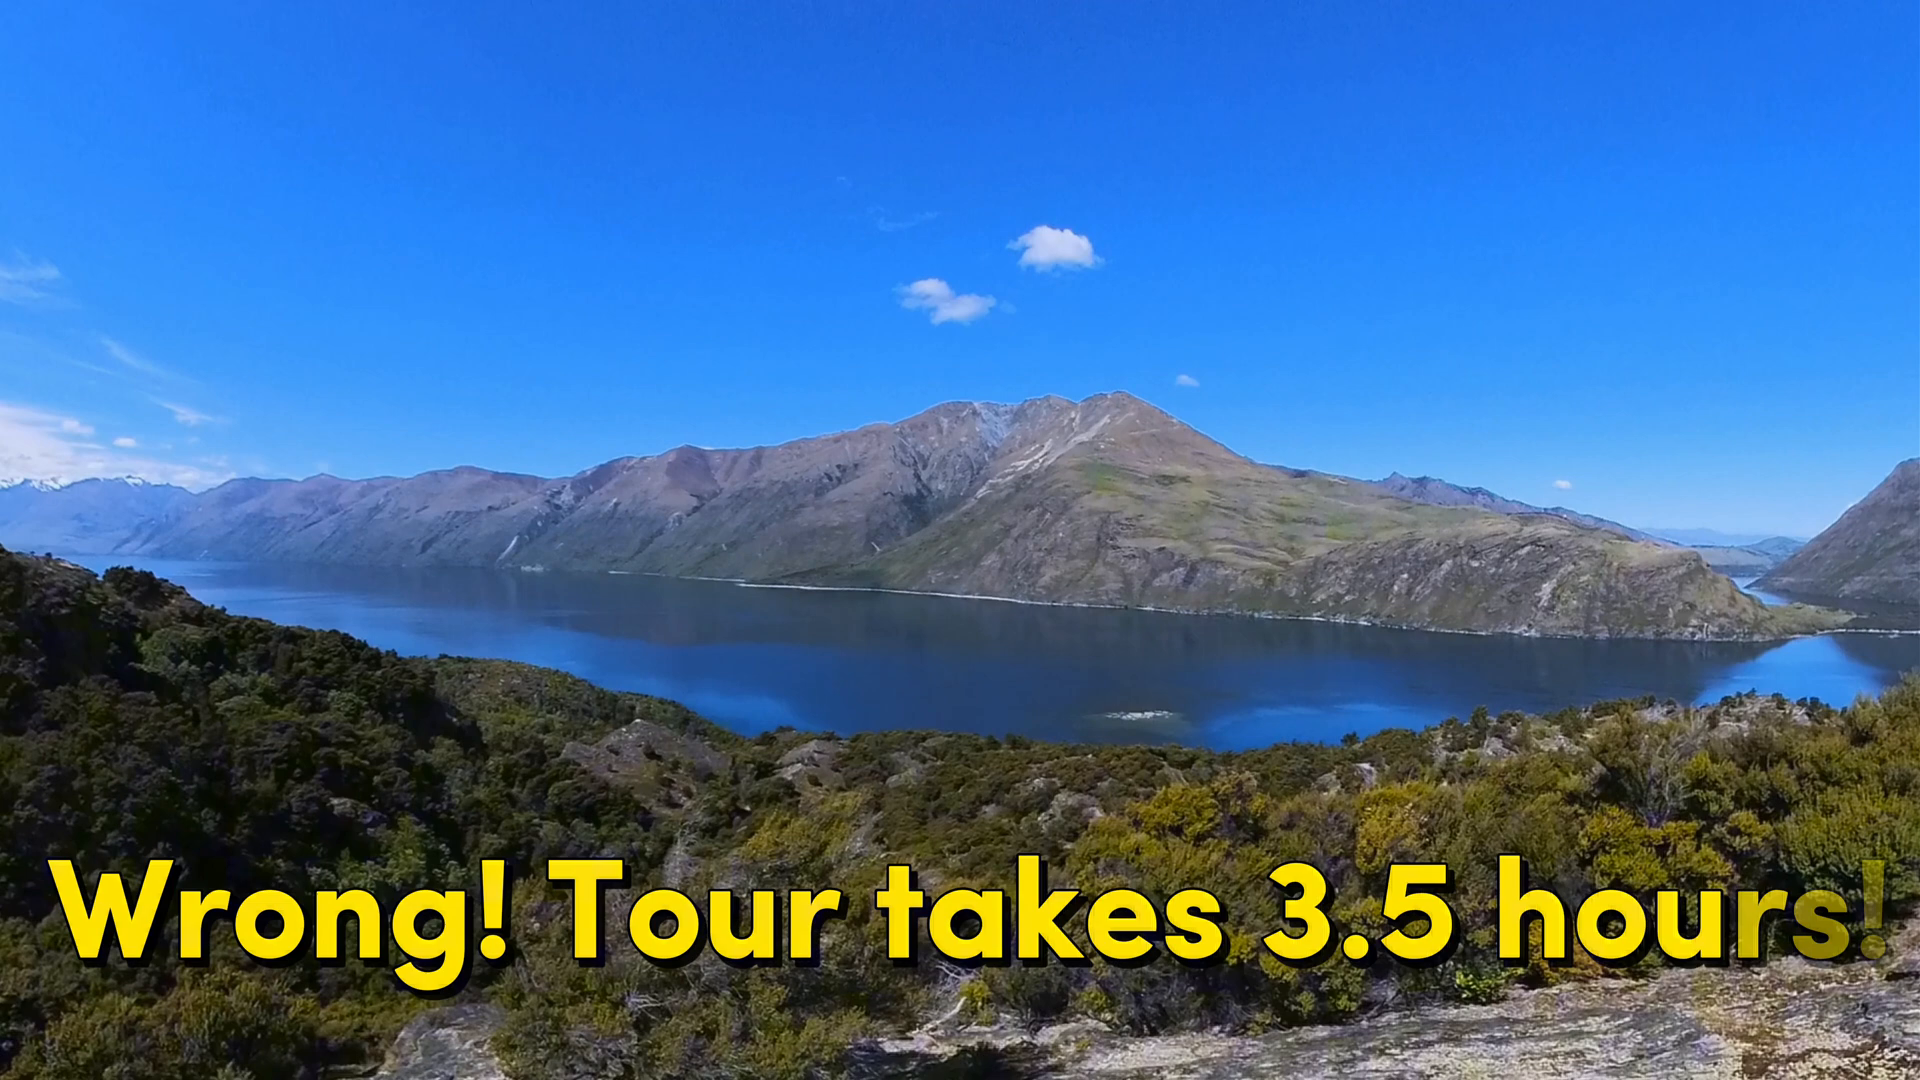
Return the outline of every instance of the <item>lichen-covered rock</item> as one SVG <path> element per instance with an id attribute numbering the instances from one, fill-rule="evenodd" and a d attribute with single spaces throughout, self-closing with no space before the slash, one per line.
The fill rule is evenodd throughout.
<path id="1" fill-rule="evenodd" d="M 383 1068 L 371 1080 L 509 1080 L 488 1043 L 505 1018 L 501 1010 L 491 1005 L 473 1004 L 434 1009 L 416 1018 L 400 1032 L 388 1054 Z"/>
<path id="2" fill-rule="evenodd" d="M 564 757 L 599 775 L 613 780 L 633 782 L 645 788 L 661 762 L 685 767 L 695 778 L 702 779 L 725 772 L 731 765 L 731 758 L 704 741 L 645 719 L 636 719 L 592 745 L 573 743 L 562 749 Z"/>
<path id="3" fill-rule="evenodd" d="M 834 788 L 840 786 L 840 777 L 834 766 L 843 745 L 837 740 L 813 739 L 789 749 L 778 761 L 778 775 L 798 787 Z"/>
<path id="4" fill-rule="evenodd" d="M 1097 800 L 1091 796 L 1080 792 L 1060 791 L 1052 799 L 1046 811 L 1039 815 L 1038 822 L 1044 833 L 1051 837 L 1065 839 L 1076 837 L 1088 824 L 1102 816 L 1103 812 Z"/>

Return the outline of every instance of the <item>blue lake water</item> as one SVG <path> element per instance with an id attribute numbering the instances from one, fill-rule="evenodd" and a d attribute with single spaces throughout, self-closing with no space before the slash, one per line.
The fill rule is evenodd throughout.
<path id="1" fill-rule="evenodd" d="M 845 733 L 890 728 L 921 728 L 1103 742 L 1180 742 L 1230 749 L 1430 724 L 1479 706 L 1536 711 L 1642 694 L 1700 703 L 1749 689 L 1841 703 L 1889 685 L 1920 665 L 1920 635 L 1839 634 L 1775 644 L 1572 640 L 1445 634 L 1304 621 L 1057 607 L 909 595 L 781 589 L 641 576 L 440 569 L 415 570 L 158 561 L 121 557 L 76 557 L 94 570 L 128 561 L 178 582 L 206 603 L 284 623 L 341 630 L 401 653 L 507 658 L 561 669 L 609 687 L 670 697 L 731 728 L 751 733 L 783 725 Z"/>

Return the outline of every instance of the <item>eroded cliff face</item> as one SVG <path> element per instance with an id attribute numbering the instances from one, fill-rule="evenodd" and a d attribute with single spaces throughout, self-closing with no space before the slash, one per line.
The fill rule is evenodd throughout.
<path id="1" fill-rule="evenodd" d="M 1761 582 L 1768 589 L 1809 596 L 1920 607 L 1920 459 L 1911 459 L 1898 466 L 1889 477 L 1827 529 L 1765 576 Z"/>
<path id="2" fill-rule="evenodd" d="M 949 403 L 902 422 L 749 450 L 678 449 L 655 457 L 622 459 L 559 481 L 460 468 L 406 479 L 235 482 L 201 496 L 187 513 L 138 537 L 130 549 L 166 556 L 405 565 L 490 565 L 635 572 L 975 594 L 1028 600 L 1339 618 L 1452 630 L 1550 634 L 1742 638 L 1782 637 L 1824 625 L 1809 613 L 1768 611 L 1685 550 L 1647 544 L 1551 515 L 1518 515 L 1408 501 L 1373 484 L 1254 463 L 1132 395 L 1108 393 L 1078 403 L 1046 397 L 1014 406 Z"/>

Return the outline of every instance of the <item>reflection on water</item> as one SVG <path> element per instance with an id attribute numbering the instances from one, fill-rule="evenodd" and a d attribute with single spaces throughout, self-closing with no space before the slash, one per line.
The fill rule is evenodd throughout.
<path id="1" fill-rule="evenodd" d="M 403 653 L 502 657 L 559 668 L 608 686 L 674 698 L 737 730 L 752 732 L 782 725 L 840 731 L 923 728 L 1093 741 L 1179 741 L 1228 748 L 1432 723 L 1478 706 L 1539 711 L 1601 699 L 1647 695 L 1698 702 L 1749 689 L 1842 701 L 1886 685 L 1920 664 L 1920 638 L 1843 635 L 1780 644 L 1565 640 L 1428 633 L 1316 622 L 1054 607 L 917 596 L 762 588 L 642 576 L 134 561 L 224 608 L 285 623 L 339 629 Z M 80 559 L 97 570 L 126 558 Z"/>

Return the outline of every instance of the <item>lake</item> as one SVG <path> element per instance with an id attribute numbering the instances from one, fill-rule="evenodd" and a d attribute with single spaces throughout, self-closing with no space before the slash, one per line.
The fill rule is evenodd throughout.
<path id="1" fill-rule="evenodd" d="M 1844 703 L 1920 667 L 1920 636 L 1848 633 L 1775 644 L 1569 640 L 1447 634 L 1307 621 L 1061 607 L 912 595 L 784 589 L 631 575 L 231 564 L 82 556 L 74 560 L 97 570 L 128 561 L 181 584 L 206 603 L 283 623 L 340 630 L 401 653 L 506 658 L 561 669 L 608 687 L 672 698 L 735 730 L 752 733 L 784 725 L 843 733 L 892 728 L 923 728 L 1075 741 L 1186 743 L 1235 750 L 1291 739 L 1330 740 L 1393 726 L 1420 727 L 1484 706 L 1543 712 L 1604 699 L 1645 695 L 1701 703 L 1749 689 Z"/>

